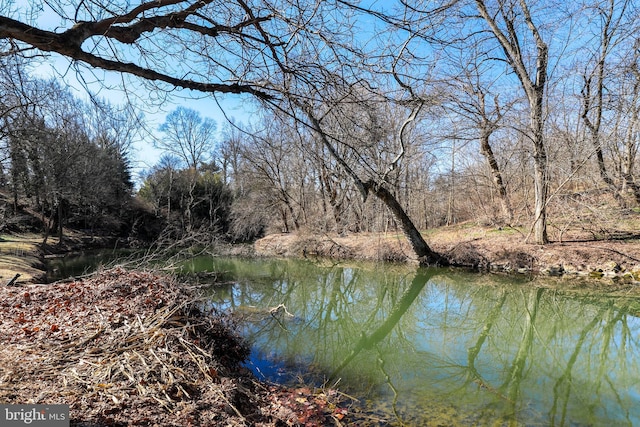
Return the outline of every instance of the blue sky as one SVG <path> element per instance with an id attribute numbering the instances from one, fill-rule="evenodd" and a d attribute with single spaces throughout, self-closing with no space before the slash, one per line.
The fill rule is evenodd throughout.
<path id="1" fill-rule="evenodd" d="M 134 179 L 138 181 L 141 174 L 157 163 L 162 153 L 151 145 L 154 138 L 162 137 L 162 133 L 157 131 L 167 114 L 178 106 L 183 106 L 198 111 L 202 117 L 210 117 L 218 123 L 217 129 L 220 134 L 226 121 L 225 114 L 239 122 L 248 122 L 250 117 L 249 108 L 239 95 L 219 95 L 216 102 L 212 96 L 188 90 L 176 90 L 165 99 L 159 102 L 152 99 L 149 92 L 140 87 L 140 79 L 124 75 L 120 73 L 79 67 L 79 73 L 66 57 L 56 54 L 50 54 L 48 58 L 33 69 L 32 74 L 37 77 L 48 78 L 54 77 L 64 82 L 79 99 L 89 100 L 87 88 L 94 94 L 116 105 L 123 105 L 129 99 L 136 110 L 144 112 L 145 122 L 152 133 L 134 142 L 130 157 L 132 162 Z M 55 11 L 49 8 L 46 4 L 42 4 L 42 11 L 35 22 L 39 28 L 52 31 L 58 28 L 62 30 L 69 27 L 71 23 L 64 23 Z M 32 6 L 34 0 L 14 0 L 15 8 L 23 11 Z M 24 16 L 16 16 L 18 20 L 23 20 Z M 224 108 L 224 113 L 217 104 Z"/>

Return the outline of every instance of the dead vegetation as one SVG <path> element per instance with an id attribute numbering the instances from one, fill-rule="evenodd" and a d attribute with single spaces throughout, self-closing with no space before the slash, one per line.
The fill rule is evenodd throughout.
<path id="1" fill-rule="evenodd" d="M 621 223 L 607 228 L 608 234 L 595 238 L 584 229 L 587 223 L 583 223 L 581 228 L 563 228 L 563 240 L 558 240 L 546 245 L 526 243 L 526 230 L 521 228 L 484 226 L 469 222 L 453 226 L 436 228 L 424 233 L 426 239 L 434 250 L 445 257 L 453 265 L 487 271 L 523 273 L 540 273 L 548 275 L 607 277 L 623 278 L 631 283 L 640 282 L 640 239 L 637 233 L 638 224 L 634 222 L 623 228 Z M 339 236 L 326 234 L 296 233 L 280 233 L 266 236 L 255 243 L 256 254 L 264 256 L 322 257 L 376 261 L 415 262 L 411 249 L 401 233 L 362 233 Z"/>
<path id="2" fill-rule="evenodd" d="M 148 272 L 130 272 L 117 268 L 102 272 L 86 280 L 52 284 L 0 288 L 0 327 L 4 333 L 0 336 L 0 403 L 20 403 L 69 404 L 73 426 L 161 425 L 166 426 L 237 425 L 273 426 L 278 425 L 339 425 L 346 411 L 336 406 L 338 394 L 334 392 L 321 393 L 310 389 L 290 389 L 259 383 L 241 364 L 249 354 L 248 346 L 234 333 L 231 321 L 221 314 L 204 311 L 202 302 L 194 298 L 194 293 L 167 277 Z"/>

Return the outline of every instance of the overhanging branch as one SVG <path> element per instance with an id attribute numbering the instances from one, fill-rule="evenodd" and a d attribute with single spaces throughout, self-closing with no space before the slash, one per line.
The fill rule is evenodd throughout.
<path id="1" fill-rule="evenodd" d="M 151 81 L 161 81 L 176 87 L 195 90 L 207 93 L 219 93 L 250 94 L 262 100 L 269 100 L 275 97 L 271 94 L 254 85 L 234 83 L 215 83 L 201 82 L 177 77 L 142 67 L 137 64 L 113 60 L 101 57 L 83 50 L 82 45 L 85 40 L 94 35 L 95 28 L 91 28 L 88 23 L 82 23 L 62 33 L 57 33 L 40 29 L 7 17 L 0 17 L 0 39 L 9 39 L 19 41 L 45 52 L 55 52 L 76 61 L 85 63 L 93 67 L 130 74 Z M 20 49 L 15 48 L 12 52 L 19 53 Z M 110 32 L 118 32 L 111 27 Z M 99 21 L 96 25 L 105 21 Z"/>

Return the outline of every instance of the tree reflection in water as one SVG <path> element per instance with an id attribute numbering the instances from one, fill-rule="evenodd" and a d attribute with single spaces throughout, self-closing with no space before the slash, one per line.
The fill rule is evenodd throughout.
<path id="1" fill-rule="evenodd" d="M 217 270 L 233 271 L 234 284 L 223 291 L 217 290 L 211 299 L 219 306 L 240 313 L 247 320 L 245 334 L 261 352 L 290 366 L 313 370 L 331 385 L 336 382 L 344 390 L 379 402 L 388 401 L 401 422 L 416 423 L 439 416 L 439 422 L 453 424 L 519 423 L 543 425 L 640 425 L 640 347 L 638 342 L 640 323 L 628 310 L 635 301 L 608 298 L 602 295 L 583 296 L 551 289 L 534 282 L 441 269 L 418 270 L 394 266 L 368 266 L 318 265 L 311 262 L 218 260 Z M 268 311 L 282 303 L 293 316 Z"/>

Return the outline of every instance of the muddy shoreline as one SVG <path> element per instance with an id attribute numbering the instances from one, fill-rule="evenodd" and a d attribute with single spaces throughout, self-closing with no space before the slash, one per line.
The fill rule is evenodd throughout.
<path id="1" fill-rule="evenodd" d="M 453 266 L 485 272 L 550 276 L 566 278 L 585 278 L 621 281 L 633 286 L 640 285 L 640 237 L 634 236 L 625 239 L 593 240 L 576 240 L 550 243 L 545 246 L 526 243 L 522 232 L 475 226 L 462 227 L 445 227 L 431 231 L 427 239 L 433 250 L 440 254 Z M 260 256 L 301 257 L 323 257 L 335 259 L 351 259 L 384 262 L 417 263 L 409 245 L 404 237 L 398 233 L 378 234 L 358 234 L 343 236 L 325 234 L 321 235 L 300 233 L 283 233 L 266 236 L 255 243 L 255 253 Z"/>
<path id="2" fill-rule="evenodd" d="M 442 255 L 451 265 L 475 270 L 513 274 L 529 274 L 567 278 L 589 278 L 621 281 L 635 286 L 640 284 L 640 234 L 635 235 L 631 233 L 614 238 L 595 240 L 577 236 L 570 240 L 543 245 L 527 244 L 523 232 L 515 229 L 499 229 L 474 225 L 460 225 L 430 230 L 426 238 L 432 249 Z M 252 245 L 222 245 L 214 250 L 219 255 L 311 258 L 316 257 L 340 260 L 361 260 L 381 262 L 417 263 L 404 236 L 397 233 L 362 233 L 347 235 L 300 233 L 269 234 Z M 45 247 L 40 246 L 41 238 L 36 235 L 4 236 L 0 243 L 0 284 L 7 284 L 16 274 L 20 274 L 18 283 L 34 283 L 43 282 L 46 275 L 46 257 L 60 256 L 88 249 L 112 248 L 118 243 L 113 240 L 78 235 L 67 237 L 63 246 L 58 246 L 54 240 Z"/>

